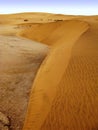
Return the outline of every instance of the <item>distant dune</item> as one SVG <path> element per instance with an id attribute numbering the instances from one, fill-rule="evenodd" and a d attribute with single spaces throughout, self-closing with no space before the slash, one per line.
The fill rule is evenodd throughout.
<path id="1" fill-rule="evenodd" d="M 0 15 L 0 130 L 54 130 L 98 130 L 98 16 L 69 16 L 57 14 L 39 13 L 20 13 L 22 14 L 4 15 Z"/>

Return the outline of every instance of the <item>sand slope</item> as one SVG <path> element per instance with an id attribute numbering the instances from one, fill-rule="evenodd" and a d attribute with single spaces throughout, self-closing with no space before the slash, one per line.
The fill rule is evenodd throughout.
<path id="1" fill-rule="evenodd" d="M 26 119 L 24 127 L 24 130 L 33 130 L 31 129 L 39 130 L 44 122 L 47 116 L 51 110 L 51 108 L 53 104 L 53 100 L 56 98 L 57 92 L 59 88 L 59 83 L 63 80 L 63 76 L 65 72 L 71 56 L 71 51 L 73 46 L 75 42 L 79 37 L 82 33 L 83 33 L 88 29 L 88 25 L 85 23 L 77 21 L 67 21 L 66 23 L 65 21 L 63 28 L 62 26 L 58 26 L 56 33 L 53 33 L 53 36 L 51 34 L 49 38 L 53 37 L 57 40 L 59 41 L 56 41 L 56 45 L 53 46 L 47 58 L 41 66 L 41 68 L 40 68 L 34 83 L 33 88 L 31 94 L 28 110 Z M 47 126 L 43 128 L 46 130 L 51 128 L 48 126 Z M 51 129 L 55 129 L 55 128 L 56 123 L 53 128 L 52 126 Z M 60 116 L 56 118 L 56 116 L 54 117 L 59 120 Z M 63 93 L 60 93 L 62 98 L 63 94 Z M 61 120 L 65 121 L 64 117 L 63 120 L 62 117 Z M 50 123 L 52 123 L 52 119 L 51 122 L 47 122 Z M 59 127 L 56 128 L 56 129 L 58 128 L 59 130 Z M 53 111 L 54 113 L 56 112 L 54 111 Z M 65 33 L 65 38 L 64 36 Z M 63 112 L 63 107 L 62 110 Z M 64 29 L 65 27 L 65 31 Z M 63 35 L 62 33 L 63 31 Z M 63 103 L 62 105 L 64 105 Z M 61 102 L 62 104 L 62 101 Z"/>
<path id="2" fill-rule="evenodd" d="M 66 33 L 70 33 L 70 37 L 71 37 L 71 33 L 69 32 L 73 32 L 77 34 L 74 30 L 73 25 L 75 24 L 76 26 L 77 22 L 78 21 L 75 21 L 71 22 L 71 20 L 67 20 L 65 21 L 61 21 L 52 23 L 36 24 L 34 24 L 36 25 L 30 28 L 24 28 L 23 31 L 22 31 L 18 34 L 20 35 L 27 38 L 35 40 L 48 45 L 52 45 L 60 43 L 65 42 L 66 39 L 70 39 L 69 38 L 66 34 Z M 81 24 L 83 25 L 84 23 L 84 27 L 85 26 L 84 22 L 80 21 L 80 26 Z"/>
<path id="3" fill-rule="evenodd" d="M 90 29 L 85 33 L 81 37 L 74 45 L 69 63 L 65 72 L 60 82 L 59 83 L 57 92 L 54 100 L 52 104 L 52 107 L 49 113 L 42 126 L 41 125 L 41 130 L 56 130 L 54 129 L 63 130 L 67 129 L 70 130 L 87 130 L 98 129 L 98 80 L 98 36 L 98 30 L 97 23 L 94 23 L 90 25 Z"/>

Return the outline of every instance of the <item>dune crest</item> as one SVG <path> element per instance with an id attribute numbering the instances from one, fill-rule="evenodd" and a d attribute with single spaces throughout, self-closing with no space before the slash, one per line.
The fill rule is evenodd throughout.
<path id="1" fill-rule="evenodd" d="M 58 26 L 57 30 L 56 28 L 56 33 L 50 33 L 50 37 L 48 39 L 52 42 L 53 38 L 57 39 L 54 44 L 48 56 L 44 62 L 41 66 L 37 74 L 34 84 L 33 83 L 30 99 L 27 114 L 26 119 L 23 130 L 31 130 L 35 129 L 36 130 L 40 130 L 46 118 L 50 111 L 53 104 L 53 100 L 55 99 L 59 86 L 60 81 L 61 81 L 63 76 L 65 72 L 71 56 L 71 51 L 73 46 L 76 41 L 88 28 L 88 24 L 84 23 L 86 22 L 74 21 L 66 21 L 63 26 L 61 22 L 61 26 Z M 63 56 L 64 58 L 64 59 L 62 58 Z M 50 27 L 52 28 L 51 25 Z M 42 35 L 41 33 L 40 35 Z M 45 129 L 47 129 L 46 127 Z"/>
<path id="2" fill-rule="evenodd" d="M 31 26 L 31 27 L 26 29 L 25 27 L 23 30 L 18 34 L 22 36 L 30 39 L 36 41 L 49 45 L 52 45 L 64 42 L 64 40 L 70 38 L 68 37 L 67 37 L 66 33 L 70 33 L 70 31 L 74 32 L 75 33 L 73 25 L 75 24 L 75 27 L 78 22 L 81 25 L 85 24 L 84 25 L 84 29 L 87 23 L 82 21 L 74 20 L 67 20 L 65 21 L 60 21 L 51 23 L 37 24 L 33 25 L 35 26 Z M 70 23 L 70 27 L 69 25 Z"/>

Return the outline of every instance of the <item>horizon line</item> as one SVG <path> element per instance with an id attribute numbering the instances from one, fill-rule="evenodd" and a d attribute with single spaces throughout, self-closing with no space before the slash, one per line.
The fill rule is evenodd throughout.
<path id="1" fill-rule="evenodd" d="M 52 14 L 64 15 L 68 15 L 79 16 L 98 16 L 98 14 L 87 14 L 89 13 L 85 14 L 78 14 L 80 13 L 75 14 L 71 13 L 73 14 L 69 13 L 70 14 L 66 13 L 59 13 L 51 12 L 47 12 L 39 11 L 41 12 L 37 11 L 39 12 L 34 11 L 30 12 L 32 11 L 20 11 L 16 12 L 10 12 L 6 13 L 4 12 L 0 12 L 0 15 L 11 15 L 25 13 L 39 13 Z"/>

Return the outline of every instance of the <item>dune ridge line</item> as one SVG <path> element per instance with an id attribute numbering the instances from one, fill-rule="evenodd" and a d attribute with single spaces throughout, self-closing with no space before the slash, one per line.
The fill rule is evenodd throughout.
<path id="1" fill-rule="evenodd" d="M 50 110 L 54 99 L 56 95 L 56 93 L 58 89 L 58 84 L 59 84 L 66 69 L 70 58 L 71 56 L 71 51 L 73 46 L 77 39 L 79 39 L 81 35 L 87 31 L 89 27 L 87 23 L 79 21 L 66 21 L 63 27 L 62 25 L 61 28 L 58 25 L 58 32 L 54 34 L 54 32 L 52 37 L 51 33 L 49 39 L 50 41 L 54 40 L 52 38 L 57 36 L 57 40 L 53 47 L 51 49 L 50 53 L 42 64 L 38 72 L 33 85 L 32 88 L 30 99 L 27 112 L 26 119 L 24 123 L 24 127 L 23 130 L 38 130 L 40 129 L 48 114 Z M 61 38 L 59 31 L 63 34 Z M 63 56 L 64 58 L 64 59 L 62 58 Z"/>

